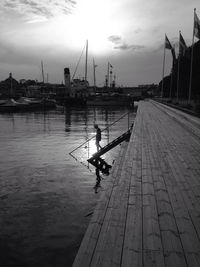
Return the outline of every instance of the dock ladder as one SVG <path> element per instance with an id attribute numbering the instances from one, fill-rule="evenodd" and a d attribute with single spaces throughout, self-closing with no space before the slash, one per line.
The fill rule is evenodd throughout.
<path id="1" fill-rule="evenodd" d="M 97 152 L 90 157 L 87 161 L 91 164 L 95 166 L 97 168 L 106 173 L 108 172 L 109 168 L 111 168 L 111 166 L 109 165 L 102 159 L 99 157 L 101 156 L 110 150 L 118 145 L 122 142 L 126 140 L 128 141 L 130 138 L 131 133 L 132 129 L 132 126 L 130 129 L 112 141 L 102 148 Z"/>
<path id="2" fill-rule="evenodd" d="M 94 139 L 96 137 L 94 136 L 88 139 L 83 143 L 77 147 L 69 153 L 75 160 L 78 160 L 81 164 L 85 166 L 89 169 L 89 164 L 91 164 L 101 171 L 106 174 L 109 174 L 109 168 L 111 168 L 111 165 L 107 164 L 105 160 L 101 158 L 101 156 L 110 150 L 115 147 L 119 144 L 126 140 L 129 140 L 131 133 L 133 125 L 133 123 L 130 127 L 129 118 L 130 111 L 122 116 L 117 120 L 101 131 L 102 132 L 107 130 L 112 126 L 118 122 L 126 116 L 128 117 L 128 130 L 118 137 L 111 142 L 107 142 L 109 143 L 103 147 L 97 152 L 90 157 L 89 156 L 89 148 L 88 151 L 88 156 L 87 163 L 88 161 L 88 166 L 83 163 L 83 161 L 79 161 L 78 159 L 74 154 L 75 150 L 76 151 L 85 145 L 89 147 L 89 144 L 90 140 Z"/>

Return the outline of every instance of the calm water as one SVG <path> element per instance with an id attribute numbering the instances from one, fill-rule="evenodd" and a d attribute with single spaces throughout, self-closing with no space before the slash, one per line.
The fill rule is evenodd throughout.
<path id="1" fill-rule="evenodd" d="M 127 109 L 109 109 L 97 108 L 77 109 L 73 108 L 62 111 L 50 111 L 46 113 L 30 113 L 0 114 L 0 145 L 1 149 L 0 170 L 0 266 L 42 266 L 55 267 L 71 266 L 90 219 L 88 215 L 92 212 L 104 186 L 109 176 L 104 176 L 98 191 L 94 188 L 96 180 L 94 169 L 87 165 L 87 157 L 95 152 L 94 138 L 73 153 L 74 158 L 69 155 L 71 151 L 95 134 L 93 126 L 95 122 L 103 129 L 126 113 Z M 112 140 L 127 129 L 127 116 L 118 123 L 102 133 L 102 145 Z M 118 147 L 104 157 L 107 162 L 111 165 L 121 147 Z"/>

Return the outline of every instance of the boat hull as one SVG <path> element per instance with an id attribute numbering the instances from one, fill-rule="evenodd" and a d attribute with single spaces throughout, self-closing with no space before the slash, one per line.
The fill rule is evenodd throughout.
<path id="1" fill-rule="evenodd" d="M 95 101 L 89 100 L 85 103 L 89 106 L 127 106 L 134 105 L 134 102 L 132 101 L 113 101 L 115 100 L 111 101 Z"/>
<path id="2" fill-rule="evenodd" d="M 7 102 L 3 104 L 0 105 L 0 113 L 7 112 L 19 112 L 34 111 L 43 110 L 52 109 L 56 107 L 56 103 L 52 101 L 46 100 L 31 101 L 23 102 L 19 102 L 12 100 L 7 100 Z"/>

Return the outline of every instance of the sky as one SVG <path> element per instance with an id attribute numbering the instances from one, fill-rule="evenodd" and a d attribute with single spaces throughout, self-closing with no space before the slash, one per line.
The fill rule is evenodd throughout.
<path id="1" fill-rule="evenodd" d="M 116 75 L 116 84 L 120 86 L 135 86 L 143 84 L 159 83 L 162 77 L 162 73 L 165 33 L 173 46 L 174 44 L 178 54 L 179 30 L 189 47 L 192 43 L 194 7 L 200 19 L 200 0 L 147 0 L 32 0 L 0 0 L 0 81 L 6 79 L 11 71 L 14 79 L 31 79 L 42 81 L 41 60 L 43 63 L 45 76 L 52 83 L 60 83 L 64 80 L 63 71 L 68 66 L 72 77 L 80 57 L 81 59 L 75 77 L 80 78 L 84 77 L 85 55 L 84 45 L 88 39 L 88 82 L 93 86 L 93 58 L 96 65 L 96 81 L 98 86 L 104 85 L 108 62 L 113 66 L 113 76 Z M 165 75 L 169 73 L 171 68 L 172 58 L 170 50 L 166 50 Z"/>

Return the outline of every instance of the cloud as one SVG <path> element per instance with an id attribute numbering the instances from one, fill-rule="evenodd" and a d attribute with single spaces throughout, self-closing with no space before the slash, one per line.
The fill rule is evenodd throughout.
<path id="1" fill-rule="evenodd" d="M 115 44 L 118 44 L 122 42 L 122 38 L 120 36 L 116 35 L 111 35 L 113 36 L 109 36 L 108 39 L 109 41 Z"/>
<path id="2" fill-rule="evenodd" d="M 118 46 L 115 46 L 114 49 L 125 50 L 134 50 L 132 51 L 139 50 L 145 48 L 145 46 L 137 45 L 129 45 L 125 43 L 122 44 Z"/>
<path id="3" fill-rule="evenodd" d="M 114 44 L 114 49 L 125 50 L 133 50 L 133 51 L 145 48 L 144 46 L 140 45 L 128 44 L 123 40 L 121 36 L 117 35 L 112 35 L 108 37 L 108 40 Z"/>
<path id="4" fill-rule="evenodd" d="M 27 19 L 28 22 L 34 22 L 39 20 L 39 18 L 42 20 L 51 18 L 61 14 L 67 15 L 71 13 L 76 4 L 76 1 L 72 0 L 19 0 L 1 0 L 0 5 L 0 9 L 4 11 L 13 11 L 23 16 Z"/>

